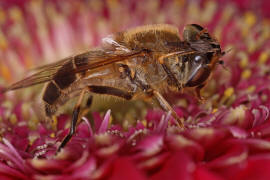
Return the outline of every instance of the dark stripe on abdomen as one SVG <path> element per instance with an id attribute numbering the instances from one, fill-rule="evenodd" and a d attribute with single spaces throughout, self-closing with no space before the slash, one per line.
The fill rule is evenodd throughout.
<path id="1" fill-rule="evenodd" d="M 73 62 L 71 61 L 69 61 L 60 68 L 57 72 L 53 78 L 53 79 L 57 85 L 58 85 L 60 89 L 62 89 L 66 88 L 76 80 L 76 75 L 74 71 Z"/>
<path id="2" fill-rule="evenodd" d="M 74 63 L 77 69 L 78 68 L 82 67 L 88 64 L 88 59 L 86 54 L 80 54 L 82 55 L 78 55 L 74 57 Z M 84 76 L 86 72 L 87 71 L 84 71 L 80 73 L 83 77 Z"/>
<path id="3" fill-rule="evenodd" d="M 88 56 L 90 55 L 86 54 L 80 54 L 82 55 L 78 55 L 74 57 L 74 63 L 77 69 L 78 68 L 82 66 L 84 66 L 88 64 Z"/>
<path id="4" fill-rule="evenodd" d="M 61 93 L 58 87 L 52 82 L 50 82 L 46 88 L 44 93 L 43 96 L 43 100 L 50 105 L 52 105 L 58 98 L 61 94 Z"/>

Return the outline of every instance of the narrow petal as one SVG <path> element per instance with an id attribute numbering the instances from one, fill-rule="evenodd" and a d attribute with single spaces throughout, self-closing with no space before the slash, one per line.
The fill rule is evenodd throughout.
<path id="1" fill-rule="evenodd" d="M 108 110 L 105 115 L 103 120 L 99 128 L 98 133 L 105 133 L 108 127 L 110 118 L 111 110 Z"/>

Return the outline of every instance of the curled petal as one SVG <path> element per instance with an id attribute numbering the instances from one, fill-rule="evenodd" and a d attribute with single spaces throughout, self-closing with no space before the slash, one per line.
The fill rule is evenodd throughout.
<path id="1" fill-rule="evenodd" d="M 158 135 L 154 135 L 146 137 L 143 140 L 138 143 L 138 145 L 134 148 L 140 151 L 140 156 L 145 157 L 152 156 L 158 153 L 162 150 L 164 144 L 163 137 Z"/>
<path id="2" fill-rule="evenodd" d="M 93 135 L 93 131 L 91 126 L 87 118 L 86 117 L 82 117 L 82 119 L 86 124 L 88 128 L 89 132 L 89 137 L 92 137 Z"/>
<path id="3" fill-rule="evenodd" d="M 34 169 L 43 173 L 49 174 L 54 173 L 52 174 L 59 173 L 60 173 L 64 171 L 63 167 L 69 167 L 71 163 L 65 160 L 48 159 L 31 159 L 33 160 L 28 160 L 29 165 L 31 165 Z"/>
<path id="4" fill-rule="evenodd" d="M 91 157 L 89 159 L 80 166 L 77 167 L 72 174 L 72 177 L 75 178 L 87 178 L 91 177 L 93 173 L 97 166 L 95 158 Z"/>
<path id="5" fill-rule="evenodd" d="M 150 171 L 155 169 L 161 167 L 163 164 L 167 159 L 170 155 L 170 153 L 166 152 L 167 153 L 163 153 L 153 156 L 149 158 L 143 159 L 137 163 L 137 165 L 139 169 L 148 170 Z"/>
<path id="6" fill-rule="evenodd" d="M 169 120 L 171 116 L 171 112 L 169 112 L 165 117 L 163 114 L 162 118 L 161 118 L 159 123 L 156 129 L 154 130 L 158 133 L 165 133 L 166 129 L 168 125 Z"/>
<path id="7" fill-rule="evenodd" d="M 99 128 L 98 133 L 105 133 L 108 127 L 110 118 L 111 110 L 108 110 L 105 115 L 103 120 Z"/>
<path id="8" fill-rule="evenodd" d="M 248 137 L 248 133 L 243 129 L 239 128 L 236 126 L 230 126 L 232 127 L 228 127 L 228 128 L 233 136 L 233 137 L 238 138 L 247 138 Z"/>

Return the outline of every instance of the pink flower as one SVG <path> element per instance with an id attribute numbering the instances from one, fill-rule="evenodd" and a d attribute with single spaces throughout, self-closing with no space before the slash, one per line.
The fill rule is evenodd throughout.
<path id="1" fill-rule="evenodd" d="M 74 136 L 62 151 L 56 155 L 57 147 L 68 132 L 67 125 L 71 119 L 68 112 L 57 117 L 57 122 L 50 128 L 38 114 L 36 106 L 31 104 L 36 98 L 38 93 L 32 88 L 0 96 L 0 179 L 211 179 L 215 180 L 230 179 L 270 179 L 270 161 L 270 87 L 269 34 L 270 30 L 268 1 L 251 2 L 247 1 L 178 1 L 37 1 L 12 1 L 0 2 L 0 70 L 2 87 L 20 77 L 21 73 L 35 65 L 41 64 L 42 59 L 49 61 L 69 55 L 74 52 L 96 46 L 106 34 L 142 24 L 157 23 L 168 23 L 176 25 L 181 30 L 184 25 L 190 23 L 202 24 L 219 39 L 224 50 L 233 49 L 223 57 L 225 62 L 224 68 L 218 67 L 202 94 L 208 99 L 204 104 L 200 104 L 192 94 L 171 94 L 167 97 L 180 117 L 184 119 L 187 129 L 183 130 L 175 126 L 173 118 L 161 110 L 144 107 L 138 110 L 133 106 L 131 114 L 128 108 L 124 109 L 127 113 L 118 117 L 117 110 L 110 110 L 94 112 L 89 116 L 83 117 Z M 134 121 L 129 114 L 139 115 L 139 121 Z M 111 123 L 118 118 L 120 123 Z"/>

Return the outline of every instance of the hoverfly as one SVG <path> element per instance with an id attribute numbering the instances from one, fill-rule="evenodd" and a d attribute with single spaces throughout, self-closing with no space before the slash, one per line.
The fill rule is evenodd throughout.
<path id="1" fill-rule="evenodd" d="M 46 116 L 50 117 L 56 113 L 58 108 L 62 105 L 69 99 L 75 96 L 79 96 L 77 103 L 74 108 L 69 133 L 62 142 L 58 150 L 64 147 L 74 133 L 76 128 L 76 124 L 79 117 L 81 103 L 85 93 L 89 93 L 104 94 L 114 96 L 128 100 L 148 97 L 156 99 L 163 110 L 171 112 L 173 117 L 178 121 L 180 127 L 184 129 L 184 124 L 170 105 L 161 94 L 168 90 L 179 91 L 186 87 L 194 87 L 196 94 L 200 98 L 200 89 L 203 88 L 216 65 L 222 62 L 220 59 L 225 53 L 221 51 L 220 45 L 216 39 L 209 35 L 206 29 L 196 24 L 186 25 L 183 32 L 183 41 L 179 35 L 178 28 L 171 25 L 163 24 L 157 24 L 155 25 L 148 25 L 135 28 L 104 38 L 102 45 L 98 48 L 64 59 L 58 62 L 54 63 L 38 68 L 38 72 L 20 81 L 13 84 L 3 91 L 8 91 L 23 88 L 42 83 L 46 83 L 45 90 L 42 98 L 44 103 L 44 108 Z"/>

